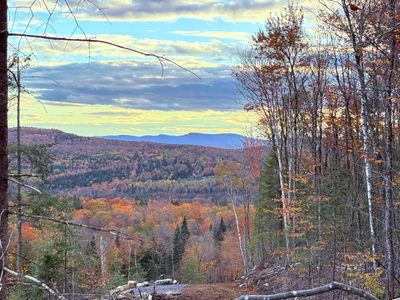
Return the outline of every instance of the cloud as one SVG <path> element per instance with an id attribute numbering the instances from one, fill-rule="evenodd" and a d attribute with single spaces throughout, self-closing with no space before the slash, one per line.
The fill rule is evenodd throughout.
<path id="1" fill-rule="evenodd" d="M 38 99 L 51 103 L 88 104 L 112 105 L 123 108 L 150 110 L 232 110 L 241 109 L 242 104 L 236 101 L 236 90 L 234 82 L 230 75 L 230 70 L 225 68 L 204 68 L 195 70 L 202 79 L 200 80 L 184 70 L 167 67 L 164 71 L 165 77 L 160 77 L 160 66 L 154 63 L 114 63 L 73 64 L 45 67 L 33 67 L 27 72 L 26 86 L 33 91 Z"/>
<path id="2" fill-rule="evenodd" d="M 72 0 L 68 0 L 69 6 L 68 8 L 63 1 L 58 1 L 55 10 L 57 12 L 63 12 L 62 18 L 74 19 L 67 13 L 70 7 L 75 11 L 75 17 L 79 20 L 98 20 L 105 21 L 107 17 L 112 21 L 175 21 L 179 19 L 222 20 L 229 22 L 249 22 L 251 23 L 264 21 L 267 14 L 281 11 L 286 2 L 275 0 L 165 0 L 98 0 L 88 1 Z M 48 11 L 41 1 L 27 0 L 10 0 L 10 7 L 24 7 L 28 13 L 27 7 L 31 7 L 35 13 L 43 13 L 46 15 Z M 298 0 L 297 4 L 307 7 L 315 7 L 315 1 L 307 0 Z"/>
<path id="3" fill-rule="evenodd" d="M 180 30 L 171 32 L 178 35 L 189 36 L 206 37 L 218 39 L 228 39 L 235 40 L 248 41 L 251 35 L 250 33 L 246 32 L 224 31 L 184 31 Z"/>
<path id="4" fill-rule="evenodd" d="M 235 54 L 238 44 L 236 43 L 225 43 L 216 39 L 201 42 L 199 41 L 193 42 L 177 40 L 147 39 L 137 39 L 129 35 L 103 35 L 89 36 L 89 38 L 106 41 L 144 52 L 158 55 L 177 60 L 182 57 L 197 59 L 197 65 L 200 57 L 204 63 L 215 63 L 215 59 L 225 60 Z M 76 61 L 103 60 L 111 59 L 115 60 L 128 59 L 144 60 L 155 59 L 145 57 L 137 53 L 100 43 L 90 43 L 78 42 L 52 41 L 37 39 L 29 42 L 22 40 L 22 51 L 28 53 L 33 49 L 35 54 L 39 61 L 54 62 Z M 76 35 L 75 38 L 85 38 L 80 35 Z"/>
<path id="5" fill-rule="evenodd" d="M 137 0 L 123 0 L 111 1 L 101 0 L 97 2 L 98 6 L 102 8 L 107 17 L 113 20 L 148 21 L 173 21 L 182 18 L 187 18 L 207 20 L 223 19 L 223 20 L 236 22 L 241 21 L 254 22 L 263 21 L 268 10 L 273 10 L 277 7 L 281 7 L 280 1 L 268 0 L 238 0 L 234 1 L 220 0 L 204 0 L 200 1 L 182 0 L 167 0 L 159 1 Z M 99 13 L 92 9 L 88 9 L 81 14 L 81 16 L 87 18 L 99 17 Z"/>
<path id="6" fill-rule="evenodd" d="M 95 104 L 91 105 L 67 106 L 54 105 L 54 102 L 43 102 L 46 106 L 47 111 L 29 95 L 24 95 L 22 100 L 23 104 L 22 109 L 22 125 L 45 128 L 55 128 L 69 132 L 87 136 L 118 134 L 132 134 L 136 135 L 155 134 L 180 134 L 192 132 L 204 132 L 208 133 L 225 132 L 233 132 L 243 134 L 246 126 L 256 121 L 256 115 L 240 110 L 223 111 L 207 110 L 192 111 L 188 110 L 143 110 L 119 107 L 111 105 L 101 105 Z M 9 115 L 9 121 L 10 127 L 15 126 L 15 120 L 16 112 L 12 108 Z"/>

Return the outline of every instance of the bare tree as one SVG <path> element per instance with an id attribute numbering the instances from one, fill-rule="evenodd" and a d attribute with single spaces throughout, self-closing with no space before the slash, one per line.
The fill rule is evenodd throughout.
<path id="1" fill-rule="evenodd" d="M 66 8 L 76 24 L 76 29 L 73 31 L 80 30 L 86 38 L 60 37 L 50 36 L 46 35 L 49 25 L 57 7 L 61 4 L 57 1 L 53 8 L 49 8 L 44 0 L 43 2 L 48 14 L 48 18 L 44 25 L 45 29 L 43 35 L 37 35 L 27 34 L 26 30 L 22 33 L 14 33 L 8 31 L 8 5 L 7 1 L 0 1 L 0 249 L 1 257 L 0 268 L 1 282 L 5 283 L 5 267 L 7 263 L 6 246 L 9 242 L 8 227 L 8 219 L 9 209 L 7 193 L 8 187 L 8 182 L 11 178 L 19 187 L 29 186 L 8 176 L 8 158 L 7 154 L 8 134 L 8 64 L 7 60 L 8 50 L 8 37 L 17 37 L 27 39 L 34 39 L 55 40 L 69 42 L 76 42 L 94 44 L 104 44 L 148 57 L 152 57 L 160 62 L 160 66 L 163 71 L 164 63 L 170 63 L 189 72 L 198 78 L 197 75 L 170 59 L 152 53 L 148 53 L 108 41 L 87 38 L 86 35 L 78 22 L 74 12 L 71 8 L 68 1 L 65 1 Z M 7 287 L 3 284 L 0 290 L 0 300 L 7 299 Z M 31 5 L 27 8 L 31 13 L 33 18 L 33 6 L 38 1 L 32 0 Z M 91 1 L 86 1 L 91 4 L 96 5 Z M 16 273 L 21 275 L 21 272 Z"/>
<path id="2" fill-rule="evenodd" d="M 2 259 L 0 263 L 0 274 L 4 276 L 6 262 L 5 247 L 8 241 L 8 199 L 7 195 L 8 185 L 8 158 L 7 154 L 8 134 L 8 84 L 7 69 L 8 65 L 7 61 L 8 37 L 8 28 L 7 1 L 1 1 L 0 4 L 0 247 Z M 7 299 L 7 293 L 6 288 L 4 285 L 0 291 L 0 299 Z"/>

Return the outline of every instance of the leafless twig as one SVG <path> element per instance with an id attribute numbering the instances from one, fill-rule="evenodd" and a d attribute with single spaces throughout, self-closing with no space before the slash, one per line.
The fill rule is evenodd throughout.
<path id="1" fill-rule="evenodd" d="M 8 178 L 8 180 L 21 186 L 25 187 L 34 191 L 40 194 L 43 193 L 40 190 L 32 186 L 27 184 L 12 177 Z"/>
<path id="2" fill-rule="evenodd" d="M 136 240 L 141 242 L 145 241 L 143 239 L 136 237 L 130 235 L 122 232 L 115 229 L 111 229 L 101 228 L 84 224 L 77 223 L 65 220 L 62 220 L 55 218 L 43 216 L 33 215 L 22 213 L 22 217 L 28 219 L 45 220 L 61 224 L 89 229 L 95 231 L 103 232 L 108 233 L 114 236 L 118 236 L 124 239 L 129 240 Z M 17 213 L 11 211 L 8 213 L 12 214 L 16 214 Z"/>
<path id="3" fill-rule="evenodd" d="M 75 38 L 57 37 L 53 36 L 39 35 L 20 33 L 11 33 L 7 34 L 10 36 L 30 38 L 49 40 L 76 42 L 82 42 L 92 44 L 103 44 L 111 46 L 117 48 L 136 53 L 146 57 L 151 57 L 157 59 L 161 64 L 163 69 L 163 63 L 166 62 L 170 63 L 181 69 L 186 71 L 198 78 L 201 79 L 197 74 L 174 61 L 168 58 L 153 53 L 149 53 L 125 46 L 104 40 L 93 39 L 89 38 Z"/>
<path id="4" fill-rule="evenodd" d="M 49 287 L 49 286 L 38 279 L 32 276 L 28 275 L 20 274 L 6 267 L 4 267 L 4 269 L 9 275 L 27 280 L 34 283 L 35 284 L 39 287 L 47 291 L 58 299 L 65 300 L 66 298 L 54 290 Z"/>

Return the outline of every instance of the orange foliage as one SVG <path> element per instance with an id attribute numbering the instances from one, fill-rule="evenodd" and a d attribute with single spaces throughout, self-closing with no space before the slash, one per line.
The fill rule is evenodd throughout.
<path id="1" fill-rule="evenodd" d="M 23 223 L 22 226 L 22 239 L 25 241 L 33 241 L 37 239 L 39 235 L 39 231 L 31 226 L 31 224 L 27 223 Z"/>

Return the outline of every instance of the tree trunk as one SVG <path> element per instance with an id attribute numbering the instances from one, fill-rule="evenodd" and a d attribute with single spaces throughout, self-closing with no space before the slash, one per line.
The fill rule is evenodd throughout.
<path id="1" fill-rule="evenodd" d="M 8 159 L 7 154 L 8 132 L 8 121 L 7 117 L 8 113 L 8 91 L 7 68 L 7 39 L 8 35 L 7 26 L 7 1 L 0 1 L 0 217 L 0 228 L 1 254 L 2 260 L 0 264 L 0 273 L 3 274 L 6 263 L 6 256 L 3 252 L 8 240 L 8 200 L 7 196 L 8 182 Z M 7 299 L 7 290 L 5 285 L 3 285 L 0 291 L 0 300 Z M 3 275 L 2 283 L 4 283 L 6 279 Z"/>
<path id="2" fill-rule="evenodd" d="M 305 297 L 322 294 L 328 292 L 338 289 L 361 297 L 368 300 L 379 300 L 379 299 L 365 291 L 355 287 L 336 282 L 332 282 L 332 283 L 321 286 L 316 288 L 305 290 L 293 291 L 276 294 L 268 295 L 262 295 L 242 296 L 237 299 L 242 300 L 276 300 L 292 298 Z"/>
<path id="3" fill-rule="evenodd" d="M 385 151 L 386 149 L 385 172 L 384 178 L 385 186 L 385 197 L 384 220 L 384 231 L 385 239 L 384 243 L 385 251 L 385 255 L 387 266 L 386 272 L 387 282 L 387 288 L 388 298 L 391 299 L 394 297 L 394 276 L 395 278 L 394 269 L 393 251 L 392 220 L 393 203 L 392 180 L 392 136 L 393 138 L 392 129 L 392 121 L 391 102 L 387 101 L 386 107 L 385 126 L 387 131 L 386 136 Z"/>
<path id="4" fill-rule="evenodd" d="M 99 246 L 100 250 L 100 257 L 101 275 L 102 281 L 103 283 L 106 282 L 107 276 L 107 272 L 106 253 L 106 244 L 103 237 L 104 236 L 100 236 Z"/>
<path id="5" fill-rule="evenodd" d="M 278 168 L 280 187 L 281 194 L 282 210 L 284 228 L 284 232 L 286 251 L 287 249 L 286 257 L 288 258 L 290 247 L 289 243 L 288 224 L 287 205 L 287 201 L 285 193 L 285 188 L 284 181 L 282 157 L 281 152 L 280 145 L 277 145 L 276 150 L 277 157 L 278 163 Z M 285 262 L 288 263 L 288 261 Z"/>
<path id="6" fill-rule="evenodd" d="M 21 105 L 20 107 L 21 101 L 21 83 L 20 78 L 21 80 L 20 67 L 20 60 L 18 55 L 17 57 L 17 72 L 16 76 L 17 80 L 16 84 L 17 86 L 17 172 L 18 180 L 21 180 L 22 169 L 21 158 L 21 128 L 20 120 Z M 23 262 L 22 257 L 22 219 L 21 215 L 22 211 L 22 186 L 18 184 L 17 187 L 17 206 L 18 204 L 17 211 L 17 271 L 19 274 L 23 274 L 22 266 Z"/>
<path id="7" fill-rule="evenodd" d="M 240 250 L 242 258 L 243 263 L 244 273 L 245 273 L 248 271 L 247 260 L 245 253 L 245 251 L 242 238 L 240 231 L 240 229 L 239 222 L 237 214 L 235 200 L 233 196 L 232 199 L 232 204 L 235 220 L 236 227 L 238 236 Z"/>
<path id="8" fill-rule="evenodd" d="M 394 298 L 394 289 L 395 283 L 394 284 L 395 273 L 394 266 L 393 235 L 393 197 L 392 182 L 393 178 L 392 174 L 393 164 L 392 159 L 393 155 L 392 104 L 392 93 L 393 79 L 396 67 L 396 43 L 394 35 L 389 43 L 391 54 L 389 64 L 390 62 L 390 70 L 387 81 L 386 95 L 386 99 L 383 99 L 385 106 L 385 126 L 386 130 L 385 141 L 385 152 L 386 152 L 384 181 L 385 183 L 385 198 L 384 221 L 384 230 L 385 242 L 384 240 L 385 255 L 387 267 L 386 271 L 387 287 L 387 297 L 390 299 Z M 395 21 L 396 4 L 394 0 L 389 0 L 389 5 L 391 13 L 392 13 L 390 25 L 394 27 Z"/>
<path id="9" fill-rule="evenodd" d="M 372 173 L 370 159 L 370 148 L 369 132 L 370 134 L 368 119 L 368 99 L 365 80 L 365 75 L 363 67 L 363 55 L 362 50 L 359 46 L 355 34 L 351 20 L 349 10 L 345 0 L 342 0 L 342 6 L 344 10 L 348 24 L 349 31 L 354 54 L 356 63 L 357 72 L 360 84 L 361 96 L 361 124 L 363 144 L 365 177 L 367 192 L 368 213 L 369 219 L 369 226 L 371 242 L 371 253 L 373 257 L 376 258 L 376 239 L 373 216 L 372 197 Z M 375 258 L 373 264 L 375 270 L 376 268 Z"/>
<path id="10" fill-rule="evenodd" d="M 67 257 L 68 259 L 67 253 L 68 255 L 67 246 L 67 225 L 64 225 L 64 260 L 63 280 L 63 293 L 66 294 L 67 294 L 68 285 L 67 276 Z"/>

